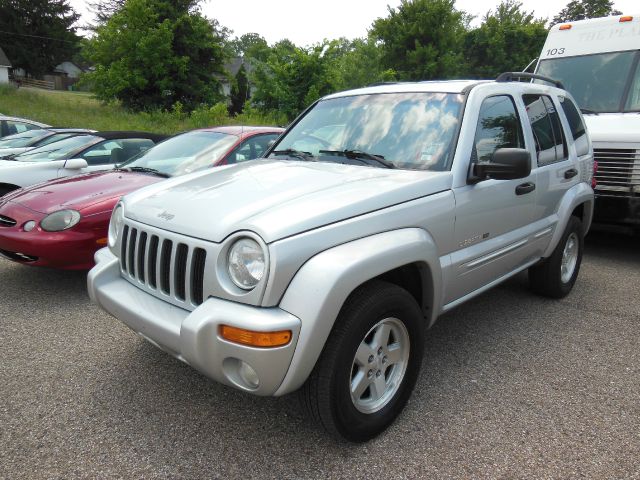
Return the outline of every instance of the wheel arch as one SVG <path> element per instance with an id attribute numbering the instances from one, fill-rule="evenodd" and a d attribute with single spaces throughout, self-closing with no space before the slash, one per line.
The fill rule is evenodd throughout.
<path id="1" fill-rule="evenodd" d="M 551 255 L 561 238 L 571 217 L 575 216 L 581 220 L 583 229 L 583 234 L 586 235 L 590 228 L 593 215 L 594 201 L 593 189 L 585 183 L 579 183 L 567 191 L 560 203 L 557 212 L 558 220 L 551 240 L 543 256 L 545 258 Z"/>
<path id="2" fill-rule="evenodd" d="M 4 195 L 18 189 L 23 187 L 13 184 L 0 182 L 0 196 Z"/>
<path id="3" fill-rule="evenodd" d="M 291 282 L 279 307 L 301 319 L 302 327 L 292 362 L 283 382 L 275 395 L 282 395 L 295 390 L 302 385 L 312 370 L 344 304 L 351 293 L 365 283 L 374 279 L 381 279 L 405 288 L 415 298 L 422 309 L 428 327 L 432 325 L 440 308 L 436 303 L 441 297 L 442 288 L 438 252 L 435 242 L 429 233 L 419 228 L 406 228 L 382 233 L 343 244 L 320 253 L 305 263 Z"/>

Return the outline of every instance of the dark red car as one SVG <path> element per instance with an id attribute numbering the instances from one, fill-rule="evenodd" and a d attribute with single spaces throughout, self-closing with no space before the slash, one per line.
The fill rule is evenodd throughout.
<path id="1" fill-rule="evenodd" d="M 259 157 L 284 129 L 273 127 L 237 127 L 212 128 L 192 131 L 172 137 L 111 170 L 53 180 L 16 191 L 0 198 L 0 256 L 25 264 L 66 269 L 89 269 L 94 265 L 93 256 L 96 250 L 106 245 L 108 226 L 112 210 L 122 195 L 172 176 L 180 175 L 211 166 L 231 164 Z"/>

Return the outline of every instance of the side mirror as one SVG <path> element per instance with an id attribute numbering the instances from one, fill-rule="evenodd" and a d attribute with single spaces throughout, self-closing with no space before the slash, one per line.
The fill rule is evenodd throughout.
<path id="1" fill-rule="evenodd" d="M 65 162 L 64 167 L 66 169 L 75 170 L 79 170 L 88 167 L 88 164 L 86 160 L 81 158 L 73 158 L 75 159 L 70 159 Z"/>
<path id="2" fill-rule="evenodd" d="M 515 148 L 500 148 L 494 152 L 491 162 L 485 163 L 473 163 L 469 177 L 469 183 L 476 183 L 485 179 L 508 180 L 523 178 L 529 176 L 531 169 L 531 156 L 529 151 L 525 149 Z"/>

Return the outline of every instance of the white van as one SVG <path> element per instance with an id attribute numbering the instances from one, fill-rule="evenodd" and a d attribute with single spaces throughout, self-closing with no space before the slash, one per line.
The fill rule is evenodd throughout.
<path id="1" fill-rule="evenodd" d="M 594 221 L 601 223 L 614 223 L 628 225 L 640 230 L 640 14 L 584 20 L 556 25 L 551 28 L 536 68 L 536 73 L 559 80 L 574 97 L 584 114 L 587 127 L 593 143 L 595 159 L 598 163 L 595 192 L 597 200 Z"/>

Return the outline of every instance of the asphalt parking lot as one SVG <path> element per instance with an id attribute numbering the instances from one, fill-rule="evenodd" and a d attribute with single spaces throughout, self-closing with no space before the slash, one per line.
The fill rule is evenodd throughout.
<path id="1" fill-rule="evenodd" d="M 409 405 L 397 422 L 380 437 L 364 445 L 342 444 L 327 437 L 306 419 L 294 395 L 281 398 L 258 398 L 218 385 L 138 338 L 131 331 L 90 303 L 86 293 L 84 274 L 27 268 L 0 259 L 0 478 L 545 478 L 640 478 L 640 241 L 610 234 L 590 234 L 579 280 L 571 296 L 557 302 L 530 295 L 524 274 L 479 297 L 441 318 L 429 335 L 422 374 Z"/>

